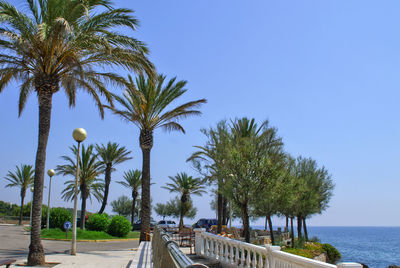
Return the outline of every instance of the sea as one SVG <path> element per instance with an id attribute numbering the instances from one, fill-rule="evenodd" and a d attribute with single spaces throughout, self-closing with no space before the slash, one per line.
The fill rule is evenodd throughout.
<path id="1" fill-rule="evenodd" d="M 331 244 L 338 249 L 342 256 L 341 262 L 356 262 L 365 264 L 372 268 L 386 268 L 391 265 L 395 265 L 400 266 L 400 227 L 319 227 L 312 226 L 308 227 L 309 237 L 318 237 L 322 243 L 327 243 Z M 257 226 L 259 230 L 261 226 Z"/>

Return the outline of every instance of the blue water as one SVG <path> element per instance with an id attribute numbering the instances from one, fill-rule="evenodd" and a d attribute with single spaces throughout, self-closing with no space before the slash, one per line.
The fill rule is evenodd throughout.
<path id="1" fill-rule="evenodd" d="M 378 267 L 379 268 L 385 268 L 391 265 L 400 265 L 400 227 L 309 227 L 309 237 L 315 236 L 319 238 L 322 243 L 329 243 L 336 247 L 340 252 L 342 256 L 341 261 L 347 261 L 360 262 L 365 264 L 372 268 Z"/>
<path id="2" fill-rule="evenodd" d="M 366 264 L 371 268 L 385 268 L 391 265 L 396 265 L 400 266 L 400 227 L 308 227 L 309 237 L 310 238 L 314 236 L 318 237 L 322 243 L 329 243 L 336 247 L 342 255 L 341 261 L 346 262 L 357 262 Z M 254 228 L 263 229 L 262 226 L 254 226 Z"/>

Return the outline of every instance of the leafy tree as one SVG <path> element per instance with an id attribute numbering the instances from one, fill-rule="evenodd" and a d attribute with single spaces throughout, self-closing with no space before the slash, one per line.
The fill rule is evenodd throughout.
<path id="1" fill-rule="evenodd" d="M 163 218 L 164 221 L 165 217 L 170 215 L 170 213 L 168 209 L 166 204 L 158 203 L 157 203 L 154 209 L 157 214 Z"/>
<path id="2" fill-rule="evenodd" d="M 205 193 L 204 188 L 204 181 L 198 178 L 194 178 L 190 176 L 183 172 L 173 177 L 169 176 L 172 183 L 167 183 L 163 188 L 168 190 L 171 192 L 175 192 L 180 194 L 180 202 L 181 206 L 179 226 L 180 230 L 183 226 L 183 219 L 185 216 L 185 212 L 189 211 L 188 207 L 188 203 L 192 195 L 196 195 L 200 196 Z"/>
<path id="3" fill-rule="evenodd" d="M 196 216 L 197 210 L 194 206 L 193 208 L 193 203 L 191 199 L 189 199 L 186 203 L 182 205 L 181 199 L 178 197 L 175 198 L 170 200 L 165 204 L 166 205 L 158 203 L 157 202 L 156 207 L 164 206 L 163 210 L 165 211 L 159 212 L 163 214 L 156 213 L 159 215 L 164 217 L 167 216 L 175 218 L 180 218 L 182 214 L 182 210 L 185 218 L 193 219 Z"/>
<path id="4" fill-rule="evenodd" d="M 101 144 L 102 145 L 96 144 L 96 150 L 101 161 L 105 168 L 105 180 L 104 178 L 105 185 L 103 199 L 101 207 L 99 211 L 99 214 L 103 213 L 106 206 L 108 197 L 111 180 L 111 173 L 114 169 L 115 165 L 122 163 L 133 158 L 128 155 L 132 152 L 127 150 L 124 146 L 120 147 L 119 143 L 114 143 L 108 142 L 107 145 Z"/>
<path id="5" fill-rule="evenodd" d="M 122 195 L 124 196 L 120 196 L 117 200 L 112 201 L 111 204 L 114 213 L 115 212 L 119 214 L 117 215 L 127 216 L 131 214 L 132 212 L 131 207 L 132 209 L 132 200 L 127 197 L 128 196 Z"/>
<path id="6" fill-rule="evenodd" d="M 99 176 L 104 170 L 102 163 L 98 161 L 97 156 L 94 151 L 94 146 L 90 144 L 87 148 L 82 144 L 81 156 L 79 160 L 79 187 L 78 192 L 79 193 L 82 201 L 81 206 L 80 229 L 84 229 L 86 210 L 86 205 L 87 199 L 92 200 L 93 196 L 99 203 L 103 197 L 102 193 L 104 189 L 104 184 L 99 177 Z M 65 182 L 66 187 L 62 192 L 62 198 L 67 201 L 74 200 L 75 196 L 76 161 L 78 150 L 77 146 L 74 145 L 73 147 L 69 147 L 74 157 L 64 156 L 61 157 L 68 163 L 64 165 L 58 165 L 56 168 L 57 173 L 66 176 L 68 175 L 74 178 Z"/>
<path id="7" fill-rule="evenodd" d="M 16 168 L 15 172 L 9 171 L 5 178 L 9 183 L 5 186 L 8 187 L 16 187 L 20 188 L 21 206 L 20 212 L 19 215 L 19 223 L 17 224 L 21 225 L 22 223 L 23 210 L 25 195 L 26 197 L 26 191 L 33 183 L 34 175 L 34 171 L 32 166 L 30 165 L 21 165 L 20 167 L 16 166 Z"/>
<path id="8" fill-rule="evenodd" d="M 126 172 L 125 171 L 123 176 L 124 180 L 125 181 L 118 181 L 116 182 L 131 190 L 132 201 L 131 208 L 131 222 L 132 226 L 134 224 L 135 214 L 135 207 L 139 194 L 139 190 L 141 186 L 142 182 L 142 174 L 140 170 L 130 170 Z"/>
<path id="9" fill-rule="evenodd" d="M 141 148 L 143 157 L 142 166 L 142 196 L 141 219 L 141 228 L 140 241 L 146 240 L 146 233 L 150 233 L 150 216 L 151 212 L 150 205 L 150 153 L 153 146 L 153 133 L 155 129 L 162 128 L 167 131 L 177 130 L 184 133 L 184 129 L 177 121 L 191 115 L 199 115 L 200 111 L 194 109 L 207 100 L 202 99 L 185 103 L 170 110 L 166 111 L 167 107 L 175 100 L 186 92 L 185 86 L 187 81 L 180 81 L 176 82 L 176 78 L 171 79 L 165 86 L 164 83 L 166 77 L 162 75 L 153 80 L 149 78 L 145 79 L 144 75 L 139 75 L 135 82 L 129 75 L 129 84 L 123 96 L 114 96 L 115 100 L 122 106 L 122 109 L 117 109 L 110 107 L 114 113 L 120 116 L 125 120 L 134 124 L 140 129 L 139 143 Z"/>
<path id="10" fill-rule="evenodd" d="M 145 71 L 152 75 L 154 67 L 145 56 L 148 52 L 147 47 L 140 41 L 115 31 L 117 27 L 126 27 L 134 31 L 138 24 L 138 20 L 132 16 L 132 10 L 121 8 L 114 9 L 111 2 L 98 0 L 90 1 L 62 0 L 27 0 L 28 13 L 19 10 L 13 5 L 4 1 L 0 1 L 1 40 L 0 65 L 0 92 L 13 80 L 20 81 L 19 114 L 21 114 L 30 93 L 35 92 L 38 98 L 39 110 L 39 118 L 38 143 L 35 166 L 34 191 L 31 238 L 28 257 L 28 265 L 39 265 L 45 263 L 45 256 L 40 237 L 40 223 L 47 143 L 50 129 L 52 100 L 53 95 L 62 89 L 66 92 L 70 106 L 75 106 L 77 87 L 89 93 L 95 101 L 103 118 L 103 108 L 99 94 L 112 104 L 112 99 L 104 83 L 108 81 L 119 85 L 124 84 L 124 79 L 117 75 L 109 72 L 99 72 L 97 67 L 112 66 L 121 66 L 135 72 Z"/>
<path id="11" fill-rule="evenodd" d="M 219 234 L 222 230 L 222 225 L 225 225 L 226 213 L 226 198 L 222 192 L 222 187 L 225 183 L 226 175 L 221 172 L 224 168 L 224 161 L 225 143 L 229 138 L 228 128 L 225 120 L 218 123 L 216 128 L 202 129 L 201 131 L 208 139 L 204 146 L 193 146 L 198 149 L 198 150 L 189 157 L 186 161 L 191 161 L 194 167 L 211 183 L 217 183 L 217 204 L 216 206 L 217 210 L 218 226 L 217 231 Z"/>
<path id="12" fill-rule="evenodd" d="M 231 134 L 229 140 L 224 143 L 224 164 L 220 167 L 221 173 L 225 174 L 226 181 L 223 188 L 224 194 L 232 201 L 235 206 L 240 208 L 245 240 L 250 242 L 249 220 L 250 216 L 254 213 L 253 206 L 261 188 L 264 182 L 262 178 L 265 170 L 264 166 L 269 158 L 265 156 L 272 152 L 279 150 L 282 145 L 282 141 L 276 134 L 276 129 L 269 126 L 266 120 L 259 128 L 254 119 L 242 118 L 232 122 L 230 129 Z"/>

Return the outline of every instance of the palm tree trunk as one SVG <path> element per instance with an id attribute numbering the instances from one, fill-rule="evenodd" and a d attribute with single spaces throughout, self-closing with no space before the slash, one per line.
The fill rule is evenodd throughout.
<path id="1" fill-rule="evenodd" d="M 17 224 L 22 225 L 23 209 L 24 201 L 26 190 L 27 189 L 21 189 L 21 207 L 19 219 L 19 223 Z"/>
<path id="2" fill-rule="evenodd" d="M 222 193 L 221 195 L 218 191 L 217 198 L 217 218 L 218 222 L 217 229 L 217 233 L 221 233 L 222 231 L 222 207 L 223 203 L 222 198 Z"/>
<path id="3" fill-rule="evenodd" d="M 103 199 L 101 207 L 98 213 L 101 214 L 103 213 L 107 204 L 108 197 L 110 184 L 111 180 L 111 176 L 112 166 L 110 163 L 107 163 L 105 171 L 105 186 Z"/>
<path id="4" fill-rule="evenodd" d="M 132 192 L 132 203 L 131 218 L 131 223 L 132 227 L 134 223 L 135 211 L 135 205 L 137 196 L 133 190 Z"/>
<path id="5" fill-rule="evenodd" d="M 307 218 L 303 217 L 303 227 L 305 239 L 305 241 L 308 241 L 308 233 L 306 225 L 306 219 Z"/>
<path id="6" fill-rule="evenodd" d="M 247 203 L 243 204 L 242 204 L 241 208 L 242 212 L 243 230 L 243 234 L 246 242 L 249 243 L 250 243 L 250 230 L 249 221 L 248 208 Z"/>
<path id="7" fill-rule="evenodd" d="M 273 229 L 271 217 L 270 215 L 267 215 L 268 223 L 270 232 L 271 242 L 273 246 L 275 243 Z"/>
<path id="8" fill-rule="evenodd" d="M 38 143 L 35 165 L 34 188 L 32 210 L 31 243 L 30 243 L 27 264 L 31 266 L 38 265 L 43 265 L 45 262 L 44 250 L 42 245 L 40 236 L 41 228 L 41 215 L 43 196 L 44 175 L 45 171 L 46 153 L 47 144 L 50 130 L 53 86 L 47 84 L 46 86 L 38 85 L 37 87 L 39 106 L 39 120 Z"/>
<path id="9" fill-rule="evenodd" d="M 293 221 L 293 217 L 290 217 L 290 222 L 291 228 L 290 232 L 291 240 L 291 246 L 293 249 L 294 245 L 294 240 L 295 242 L 294 237 L 294 230 Z"/>
<path id="10" fill-rule="evenodd" d="M 82 194 L 82 198 L 81 211 L 80 228 L 80 229 L 84 230 L 85 228 L 85 224 L 86 208 L 87 194 L 85 193 L 86 194 Z"/>
<path id="11" fill-rule="evenodd" d="M 180 213 L 179 229 L 180 231 L 183 227 L 183 218 L 185 213 L 184 212 L 187 199 L 184 195 L 181 196 Z"/>
<path id="12" fill-rule="evenodd" d="M 297 224 L 298 238 L 299 240 L 302 236 L 302 217 L 298 215 L 297 218 Z"/>

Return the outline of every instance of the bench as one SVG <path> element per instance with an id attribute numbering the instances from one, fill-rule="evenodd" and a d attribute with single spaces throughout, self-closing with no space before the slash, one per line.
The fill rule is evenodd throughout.
<path id="1" fill-rule="evenodd" d="M 0 266 L 5 265 L 7 268 L 10 267 L 11 264 L 17 261 L 13 259 L 0 259 Z"/>
<path id="2" fill-rule="evenodd" d="M 153 267 L 152 260 L 152 251 L 151 242 L 149 241 L 142 241 L 139 246 L 129 267 L 130 268 L 134 268 L 138 267 L 139 268 L 151 268 Z"/>

